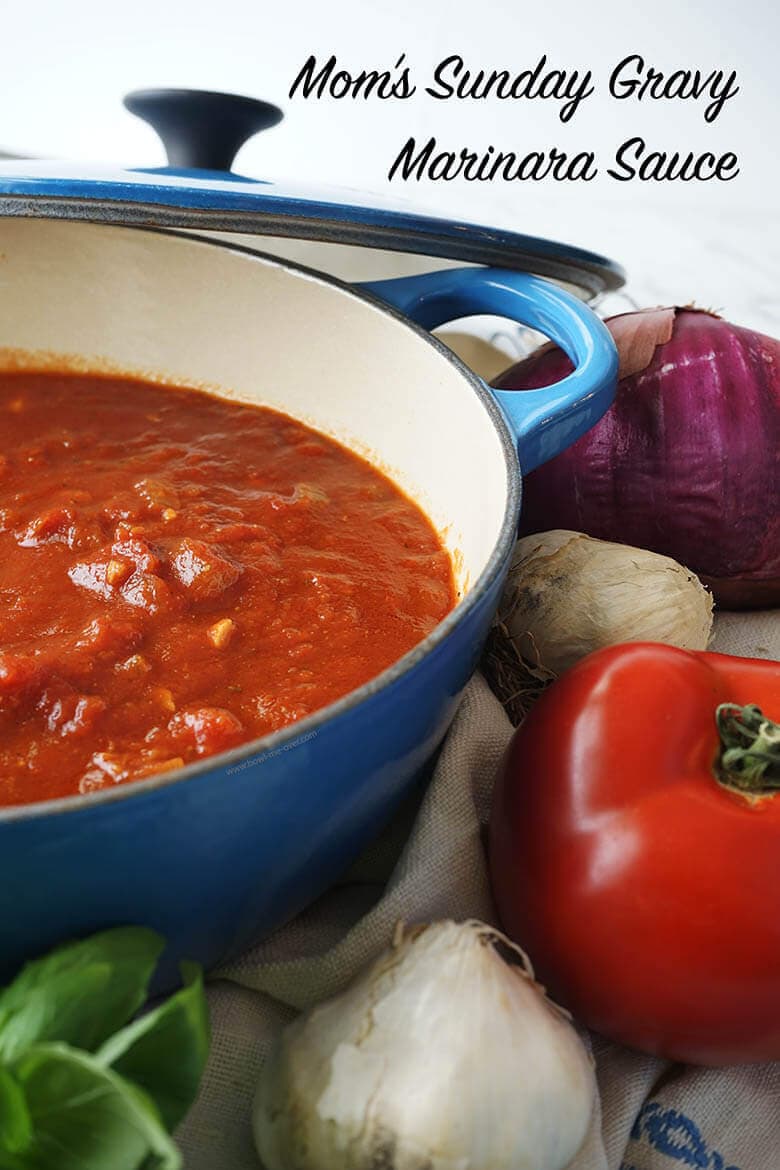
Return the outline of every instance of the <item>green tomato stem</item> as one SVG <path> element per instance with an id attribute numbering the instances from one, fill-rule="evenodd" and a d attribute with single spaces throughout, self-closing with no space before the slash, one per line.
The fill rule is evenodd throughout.
<path id="1" fill-rule="evenodd" d="M 716 710 L 715 717 L 721 743 L 721 748 L 716 767 L 721 782 L 742 792 L 758 795 L 770 794 L 780 790 L 780 725 L 765 716 L 757 705 L 752 704 L 742 707 L 733 703 L 721 703 Z"/>

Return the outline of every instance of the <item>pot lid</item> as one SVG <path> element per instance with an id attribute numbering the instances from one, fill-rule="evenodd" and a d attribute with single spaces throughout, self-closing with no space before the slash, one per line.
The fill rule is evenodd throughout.
<path id="1" fill-rule="evenodd" d="M 620 287 L 624 282 L 623 269 L 603 256 L 575 247 L 498 228 L 432 216 L 416 210 L 406 202 L 346 189 L 305 187 L 247 177 L 229 170 L 236 153 L 248 138 L 282 120 L 282 111 L 268 103 L 236 95 L 188 90 L 160 89 L 136 91 L 125 98 L 125 107 L 154 126 L 167 151 L 168 167 L 119 169 L 78 163 L 20 160 L 0 162 L 0 215 L 76 219 L 128 225 L 170 227 L 247 233 L 356 245 L 526 271 L 573 285 L 589 297 Z"/>

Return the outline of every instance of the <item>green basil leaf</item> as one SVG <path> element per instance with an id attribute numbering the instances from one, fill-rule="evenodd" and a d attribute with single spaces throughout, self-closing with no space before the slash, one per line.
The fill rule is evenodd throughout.
<path id="1" fill-rule="evenodd" d="M 24 1155 L 17 1155 L 4 1150 L 0 1146 L 0 1170 L 28 1170 L 28 1164 L 24 1159 Z"/>
<path id="2" fill-rule="evenodd" d="M 140 1090 L 113 1071 L 99 1064 L 92 1055 L 59 1044 L 33 1046 L 14 1064 L 14 1073 L 25 1091 L 32 1127 L 32 1140 L 20 1164 L 27 1170 L 180 1170 L 181 1157 L 162 1124 L 153 1102 Z"/>
<path id="3" fill-rule="evenodd" d="M 122 927 L 103 932 L 86 939 L 59 947 L 43 958 L 27 963 L 13 982 L 0 993 L 0 1060 L 11 1061 L 32 1044 L 53 1041 L 61 1041 L 91 1051 L 97 1048 L 109 1035 L 128 1021 L 144 1002 L 149 981 L 164 943 L 160 936 L 145 927 Z"/>
<path id="4" fill-rule="evenodd" d="M 22 1152 L 29 1146 L 32 1133 L 31 1121 L 23 1088 L 9 1070 L 0 1066 L 0 1156 L 17 1154 Z"/>
<path id="5" fill-rule="evenodd" d="M 201 970 L 196 964 L 184 963 L 181 968 L 185 986 L 165 1002 L 109 1038 L 97 1052 L 96 1059 L 143 1089 L 153 1100 L 166 1127 L 171 1131 L 181 1121 L 195 1098 L 208 1054 L 209 1042 L 209 1022 Z"/>

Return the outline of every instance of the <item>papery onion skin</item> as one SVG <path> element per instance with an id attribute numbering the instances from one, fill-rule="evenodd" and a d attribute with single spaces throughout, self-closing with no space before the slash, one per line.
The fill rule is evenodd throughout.
<path id="1" fill-rule="evenodd" d="M 521 538 L 515 546 L 496 621 L 519 653 L 545 670 L 559 674 L 593 651 L 617 643 L 653 641 L 693 650 L 705 650 L 712 630 L 712 596 L 687 568 L 660 554 L 627 545 L 603 541 L 574 532 L 556 530 Z M 518 685 L 517 672 L 506 671 L 501 681 L 510 698 Z"/>
<path id="2" fill-rule="evenodd" d="M 521 535 L 560 527 L 577 530 L 602 539 L 638 546 L 673 557 L 694 570 L 724 607 L 742 608 L 780 604 L 780 342 L 698 310 L 676 309 L 671 339 L 657 346 L 646 368 L 620 380 L 614 405 L 594 427 L 562 454 L 525 477 Z M 571 361 L 557 348 L 545 347 L 501 375 L 493 384 L 504 389 L 531 389 L 552 384 L 571 372 Z M 620 323 L 638 313 L 611 319 Z"/>

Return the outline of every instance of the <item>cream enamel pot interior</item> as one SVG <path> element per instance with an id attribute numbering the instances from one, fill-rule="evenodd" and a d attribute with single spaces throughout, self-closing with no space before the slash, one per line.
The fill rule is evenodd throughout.
<path id="1" fill-rule="evenodd" d="M 566 321 L 559 341 L 578 350 L 578 376 L 529 399 L 512 432 L 493 394 L 438 342 L 380 301 L 320 276 L 246 250 L 175 234 L 102 225 L 21 219 L 0 219 L 0 368 L 60 366 L 127 372 L 211 388 L 216 393 L 281 409 L 364 454 L 393 477 L 427 512 L 453 554 L 463 600 L 433 634 L 384 674 L 332 706 L 266 738 L 175 773 L 87 796 L 0 811 L 0 972 L 64 937 L 120 922 L 143 922 L 161 930 L 170 942 L 163 983 L 174 977 L 174 961 L 184 955 L 211 965 L 277 926 L 330 883 L 388 818 L 440 742 L 478 655 L 498 599 L 516 529 L 520 487 L 516 448 L 537 462 L 580 434 L 608 406 L 614 388 L 616 360 L 607 332 L 585 306 L 529 276 L 525 300 L 549 297 L 549 313 Z M 431 275 L 374 287 L 374 294 L 393 300 L 430 328 L 462 308 L 477 312 L 473 290 L 461 296 L 456 273 L 446 288 Z M 543 319 L 510 288 L 506 306 L 534 328 Z M 504 312 L 500 295 L 484 311 Z"/>

